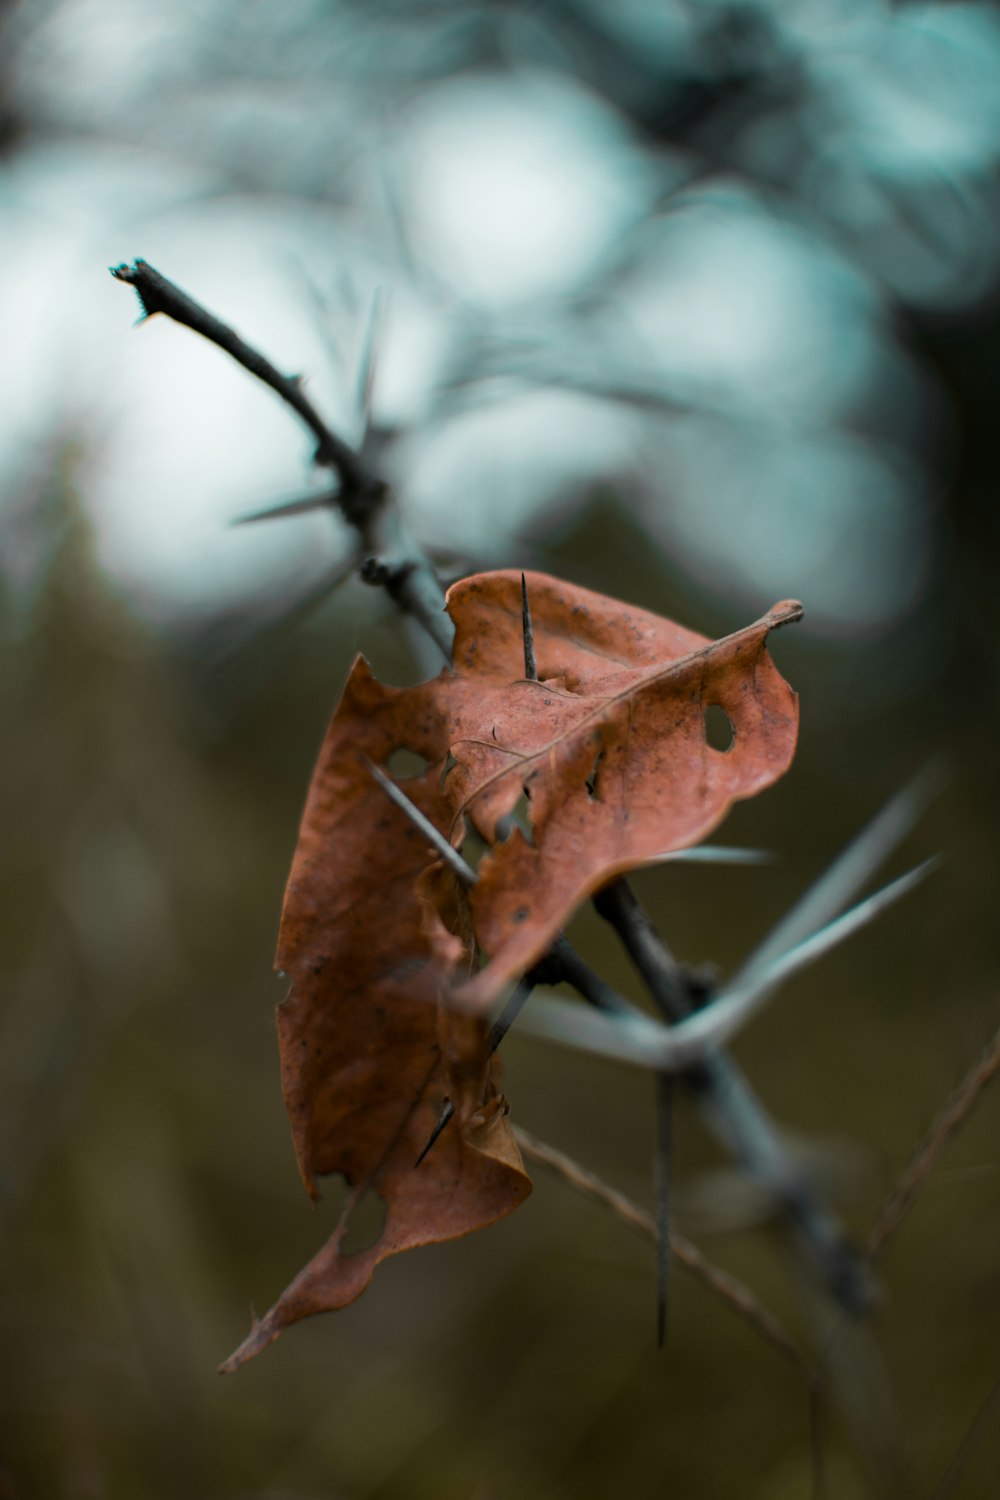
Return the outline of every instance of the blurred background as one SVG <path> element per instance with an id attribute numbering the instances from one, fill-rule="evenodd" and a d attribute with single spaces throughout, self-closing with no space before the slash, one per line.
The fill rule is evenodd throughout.
<path id="1" fill-rule="evenodd" d="M 655 1350 L 652 1253 L 616 1219 L 539 1173 L 528 1205 L 481 1236 L 389 1261 L 356 1306 L 297 1328 L 234 1378 L 214 1370 L 333 1227 L 301 1192 L 278 1088 L 271 963 L 282 890 L 312 760 L 351 658 L 361 649 L 388 681 L 413 681 L 429 664 L 385 597 L 342 574 L 354 540 L 329 511 L 232 528 L 238 516 L 319 490 L 306 437 L 273 396 L 196 336 L 159 318 L 135 332 L 136 301 L 105 268 L 142 255 L 307 383 L 345 438 L 367 438 L 446 578 L 497 564 L 543 568 L 721 635 L 788 595 L 805 601 L 806 623 L 775 641 L 776 660 L 802 697 L 801 752 L 783 784 L 732 814 L 722 836 L 778 855 L 752 870 L 665 866 L 635 882 L 680 957 L 732 969 L 856 829 L 933 753 L 947 756 L 951 781 L 897 864 L 943 850 L 948 861 L 925 887 L 782 994 L 735 1048 L 763 1099 L 807 1151 L 861 1239 L 917 1139 L 997 1024 L 995 588 L 1000 451 L 1000 12 L 986 3 L 895 5 L 867 0 L 300 1 L 293 6 L 9 0 L 0 7 L 0 457 L 4 980 L 0 1010 L 0 1497 L 203 1497 L 316 1500 L 644 1495 L 797 1497 L 810 1493 L 809 1400 L 794 1374 L 703 1288 L 676 1274 L 667 1351 Z M 953 1145 L 886 1259 L 876 1325 L 918 1494 L 930 1494 L 1000 1370 L 1000 1089 Z M 514 1119 L 649 1204 L 653 1084 L 641 1075 L 514 1038 L 504 1050 Z M 685 1107 L 678 1118 L 679 1225 L 808 1340 L 808 1326 L 778 1238 Z M 873 1492 L 849 1429 L 834 1415 L 823 1431 L 828 1496 Z M 1000 1422 L 964 1466 L 958 1495 L 995 1495 Z M 608 977 L 638 993 L 604 930 L 584 914 L 572 933 Z"/>

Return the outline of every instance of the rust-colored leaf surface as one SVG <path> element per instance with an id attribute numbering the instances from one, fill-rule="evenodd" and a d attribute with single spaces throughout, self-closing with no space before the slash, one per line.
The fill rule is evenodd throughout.
<path id="1" fill-rule="evenodd" d="M 468 973 L 472 948 L 467 905 L 452 876 L 435 864 L 425 841 L 374 781 L 363 756 L 384 764 L 399 744 L 429 749 L 442 732 L 433 683 L 403 693 L 381 687 L 359 659 L 328 731 L 311 784 L 286 895 L 277 958 L 293 985 L 278 1013 L 282 1084 L 300 1168 L 309 1194 L 318 1196 L 317 1177 L 339 1172 L 357 1192 L 377 1191 L 387 1209 L 381 1238 L 369 1249 L 351 1256 L 340 1252 L 346 1220 L 223 1366 L 232 1372 L 301 1318 L 347 1305 L 365 1290 L 379 1262 L 408 1248 L 461 1236 L 511 1212 L 531 1191 L 495 1080 L 499 1063 L 485 1059 L 485 1023 L 444 1006 L 448 988 Z M 406 783 L 408 793 L 436 823 L 446 821 L 436 771 Z M 448 1099 L 455 1116 L 422 1164 L 415 1165 Z"/>
<path id="2" fill-rule="evenodd" d="M 499 988 L 538 959 L 575 907 L 611 878 L 708 836 L 736 800 L 754 795 L 785 773 L 794 755 L 798 724 L 797 698 L 774 667 L 765 647 L 769 631 L 801 617 L 801 605 L 785 601 L 749 627 L 715 643 L 651 614 L 541 574 L 527 577 L 539 681 L 524 681 L 520 575 L 507 571 L 465 579 L 450 591 L 447 605 L 455 623 L 454 672 L 468 687 L 458 698 L 448 746 L 455 763 L 447 777 L 450 838 L 459 843 L 465 818 L 495 847 L 482 862 L 471 902 L 476 938 L 490 963 L 458 988 L 465 1001 L 489 1004 Z M 733 741 L 726 751 L 711 748 L 706 730 L 706 711 L 713 707 L 725 711 Z M 530 841 L 517 832 L 501 842 L 502 822 L 524 795 L 531 820 Z"/>
<path id="3" fill-rule="evenodd" d="M 802 614 L 799 604 L 780 604 L 756 624 L 714 643 L 669 621 L 544 575 L 527 575 L 539 681 L 525 680 L 520 573 L 500 572 L 469 578 L 451 589 L 447 604 L 456 628 L 453 669 L 411 689 L 382 686 L 359 657 L 330 724 L 312 780 L 286 895 L 277 960 L 293 982 L 278 1018 L 283 1088 L 302 1176 L 311 1194 L 324 1174 L 343 1174 L 356 1192 L 377 1191 L 386 1205 L 385 1229 L 375 1246 L 352 1256 L 341 1252 L 343 1224 L 222 1368 L 234 1369 L 302 1317 L 344 1306 L 363 1292 L 380 1261 L 405 1249 L 462 1235 L 512 1212 L 530 1191 L 498 1088 L 496 1060 L 486 1059 L 486 1015 L 499 994 L 538 960 L 582 900 L 621 873 L 706 837 L 735 800 L 758 793 L 788 769 L 797 739 L 797 700 L 766 654 L 767 633 Z M 488 845 L 471 892 L 462 891 L 418 829 L 374 780 L 369 761 L 392 774 L 415 805 L 458 848 L 473 828 Z M 724 709 L 734 736 L 727 750 L 713 748 L 706 734 L 706 709 Z M 447 1100 L 455 1115 L 423 1162 L 415 1165 Z"/>

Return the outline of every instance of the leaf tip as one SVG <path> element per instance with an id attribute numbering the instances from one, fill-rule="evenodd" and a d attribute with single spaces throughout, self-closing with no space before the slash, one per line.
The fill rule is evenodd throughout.
<path id="1" fill-rule="evenodd" d="M 252 1324 L 249 1333 L 232 1354 L 217 1367 L 217 1374 L 228 1375 L 234 1373 L 277 1339 L 282 1330 L 282 1326 L 274 1317 L 274 1309 L 262 1319 L 258 1319 L 255 1312 L 251 1309 Z"/>
<path id="2" fill-rule="evenodd" d="M 800 622 L 805 614 L 803 605 L 798 600 L 784 600 L 775 605 L 764 618 L 764 623 L 769 630 L 775 630 L 785 625 Z"/>

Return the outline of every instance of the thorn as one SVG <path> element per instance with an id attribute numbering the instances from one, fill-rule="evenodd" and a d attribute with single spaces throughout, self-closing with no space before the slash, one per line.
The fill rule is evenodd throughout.
<path id="1" fill-rule="evenodd" d="M 369 771 L 395 805 L 406 814 L 414 825 L 428 840 L 439 856 L 465 885 L 473 885 L 477 876 L 460 854 L 426 816 L 384 772 L 366 756 L 362 756 Z"/>
<path id="2" fill-rule="evenodd" d="M 231 525 L 244 525 L 274 519 L 281 519 L 311 512 L 317 510 L 336 507 L 339 496 L 339 490 L 327 490 L 315 495 L 307 496 L 239 516 L 232 520 Z"/>
<path id="3" fill-rule="evenodd" d="M 490 1030 L 487 1040 L 487 1059 L 493 1055 L 504 1039 L 530 995 L 535 984 L 531 981 L 525 978 L 518 982 Z"/>
<path id="4" fill-rule="evenodd" d="M 672 1143 L 672 1081 L 669 1075 L 659 1074 L 656 1081 L 656 1147 L 655 1170 L 657 1247 L 656 1278 L 657 1310 L 657 1343 L 659 1350 L 664 1347 L 667 1327 L 668 1285 L 670 1250 L 669 1220 L 670 1214 L 670 1186 Z"/>
<path id="5" fill-rule="evenodd" d="M 523 570 L 521 574 L 522 620 L 524 651 L 525 678 L 530 681 L 537 681 L 538 677 L 534 643 L 533 628 L 531 616 L 525 575 Z"/>
<path id="6" fill-rule="evenodd" d="M 657 863 L 677 862 L 734 865 L 755 865 L 775 863 L 777 858 L 774 852 L 760 849 L 703 844 L 665 852 L 652 858 Z"/>
<path id="7" fill-rule="evenodd" d="M 414 1164 L 414 1168 L 419 1167 L 426 1157 L 452 1118 L 455 1112 L 454 1105 L 450 1099 L 446 1099 L 438 1119 L 430 1136 L 419 1155 Z"/>
<path id="8" fill-rule="evenodd" d="M 939 761 L 931 761 L 855 836 L 742 965 L 729 982 L 730 986 L 741 983 L 763 971 L 773 961 L 808 938 L 833 919 L 852 901 L 872 873 L 906 837 L 942 786 L 943 767 Z"/>
<path id="9" fill-rule="evenodd" d="M 362 444 L 372 431 L 373 394 L 382 322 L 389 294 L 381 288 L 377 288 L 373 296 L 356 378 L 355 398 L 362 424 Z"/>
<path id="10" fill-rule="evenodd" d="M 206 663 L 210 667 L 229 670 L 238 666 L 246 667 L 260 654 L 283 639 L 289 632 L 302 623 L 346 581 L 354 575 L 358 559 L 352 555 L 339 564 L 328 576 L 288 605 L 276 612 L 246 638 L 221 651 L 213 662 Z"/>

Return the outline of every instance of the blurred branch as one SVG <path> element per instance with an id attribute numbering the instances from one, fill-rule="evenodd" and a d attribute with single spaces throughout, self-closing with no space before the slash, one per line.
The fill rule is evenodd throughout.
<path id="1" fill-rule="evenodd" d="M 771 1346 L 785 1358 L 807 1382 L 813 1383 L 813 1371 L 805 1357 L 780 1323 L 742 1282 L 707 1259 L 697 1247 L 680 1235 L 671 1232 L 669 1246 L 671 1255 L 693 1275 L 718 1296 Z M 636 1203 L 589 1172 L 571 1158 L 537 1139 L 519 1127 L 514 1127 L 514 1134 L 524 1155 L 548 1168 L 575 1190 L 605 1205 L 622 1221 L 656 1243 L 658 1239 L 657 1229 L 652 1217 Z"/>
<path id="2" fill-rule="evenodd" d="M 706 1050 L 725 1042 L 746 1024 L 776 987 L 878 916 L 886 907 L 913 889 L 939 862 L 932 858 L 881 889 L 781 956 L 762 972 L 737 986 L 724 985 L 708 1005 L 669 1028 L 643 1013 L 613 1017 L 593 1011 L 580 1013 L 556 996 L 539 1003 L 527 1019 L 527 1029 L 536 1035 L 575 1049 L 592 1052 L 651 1069 L 681 1073 L 702 1062 Z"/>
<path id="3" fill-rule="evenodd" d="M 953 1494 L 969 1459 L 981 1442 L 990 1423 L 1000 1408 L 1000 1378 L 991 1388 L 961 1442 L 940 1482 L 934 1490 L 930 1500 L 945 1500 Z"/>
<path id="4" fill-rule="evenodd" d="M 725 1053 L 709 1046 L 698 1064 L 680 1075 L 682 1082 L 694 1092 L 709 1130 L 761 1184 L 818 1270 L 825 1285 L 843 1309 L 856 1315 L 867 1309 L 871 1301 L 870 1280 L 858 1252 L 797 1165 L 780 1132 L 758 1100 L 738 1065 Z M 670 1022 L 681 1022 L 711 997 L 700 993 L 692 975 L 678 963 L 626 882 L 619 879 L 599 893 L 594 903 L 598 912 L 615 928 L 662 1015 Z"/>
<path id="5" fill-rule="evenodd" d="M 763 976 L 788 952 L 824 929 L 847 907 L 875 871 L 906 838 L 945 783 L 945 768 L 939 760 L 933 758 L 909 781 L 849 843 L 798 900 L 732 976 L 727 987 L 739 986 Z"/>
<path id="6" fill-rule="evenodd" d="M 887 1202 L 869 1238 L 869 1254 L 873 1260 L 880 1256 L 924 1187 L 940 1156 L 951 1138 L 968 1120 L 982 1092 L 1000 1070 L 1000 1030 L 999 1028 L 978 1061 L 962 1080 L 916 1149 Z"/>

